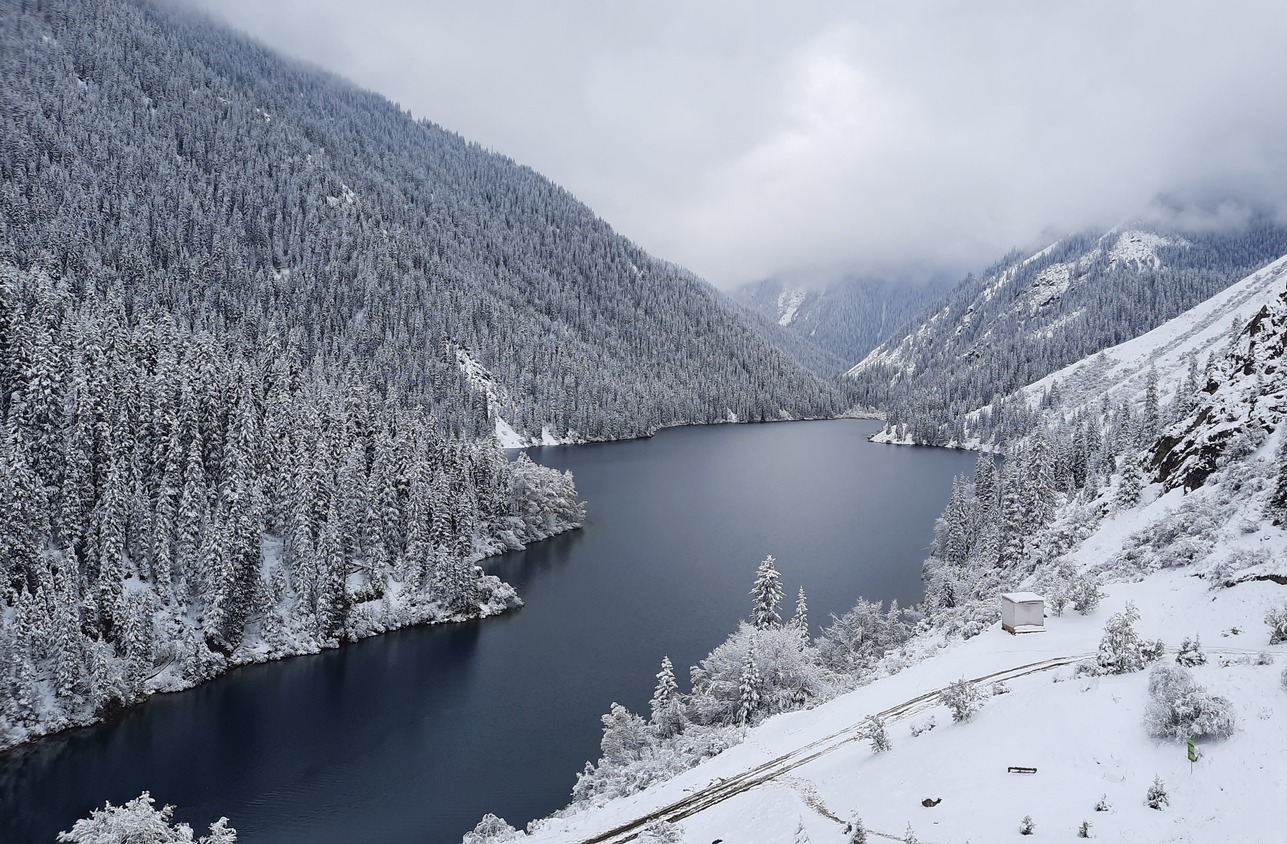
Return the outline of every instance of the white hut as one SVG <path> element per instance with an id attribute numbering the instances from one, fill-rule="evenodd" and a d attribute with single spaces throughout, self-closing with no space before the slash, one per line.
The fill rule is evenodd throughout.
<path id="1" fill-rule="evenodd" d="M 1001 593 L 1002 629 L 1012 634 L 1044 630 L 1044 596 L 1031 592 Z"/>

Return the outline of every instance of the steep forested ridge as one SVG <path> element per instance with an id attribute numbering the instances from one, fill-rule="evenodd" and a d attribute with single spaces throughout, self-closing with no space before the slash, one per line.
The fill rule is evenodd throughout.
<path id="1" fill-rule="evenodd" d="M 1188 309 L 1287 251 L 1287 229 L 1267 218 L 1253 218 L 1245 227 L 1215 231 L 1184 231 L 1169 227 L 1136 223 L 1104 233 L 1086 232 L 1070 236 L 1033 255 L 1011 254 L 980 276 L 965 279 L 939 309 L 901 338 L 883 343 L 848 373 L 862 402 L 886 408 L 897 438 L 936 445 L 963 440 L 964 415 L 1070 363 L 1143 333 Z M 1000 428 L 1008 426 L 1006 407 L 997 406 L 993 415 Z M 1017 419 L 1014 432 L 1022 432 L 1025 420 Z"/>
<path id="2" fill-rule="evenodd" d="M 821 415 L 835 410 L 833 394 L 745 327 L 707 284 L 629 244 L 566 192 L 532 171 L 407 114 L 381 97 L 276 56 L 245 39 L 187 14 L 119 0 L 89 5 L 62 1 L 6 4 L 0 159 L 3 256 L 23 268 L 41 266 L 79 288 L 121 286 L 133 302 L 253 335 L 274 322 L 307 357 L 318 353 L 375 381 L 380 390 L 410 397 L 459 434 L 491 430 L 484 408 L 459 377 L 453 346 L 466 347 L 506 387 L 502 416 L 519 431 L 596 439 L 645 434 L 667 424 Z"/>
<path id="3" fill-rule="evenodd" d="M 582 515 L 570 477 L 501 454 L 492 437 L 496 413 L 526 432 L 595 438 L 634 436 L 667 424 L 825 414 L 835 403 L 828 389 L 768 346 L 705 283 L 636 249 L 549 181 L 341 81 L 295 64 L 189 13 L 143 2 L 0 2 L 0 746 L 95 718 L 152 692 L 189 687 L 234 665 L 314 650 L 407 624 L 486 615 L 516 602 L 514 591 L 474 565 L 480 557 L 579 525 Z M 488 367 L 496 389 L 481 390 L 473 366 Z"/>

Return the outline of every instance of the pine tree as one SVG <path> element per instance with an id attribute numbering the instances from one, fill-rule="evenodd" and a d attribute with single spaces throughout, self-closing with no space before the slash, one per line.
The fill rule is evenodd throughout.
<path id="1" fill-rule="evenodd" d="M 1121 483 L 1118 490 L 1117 503 L 1123 509 L 1130 508 L 1139 502 L 1144 483 L 1144 475 L 1138 463 L 1128 456 L 1123 461 L 1121 476 Z"/>
<path id="2" fill-rule="evenodd" d="M 1136 441 L 1141 448 L 1149 445 L 1156 439 L 1161 427 L 1161 416 L 1158 389 L 1158 374 L 1155 366 L 1150 366 L 1146 378 L 1143 408 L 1139 424 L 1139 430 Z"/>
<path id="3" fill-rule="evenodd" d="M 949 707 L 954 722 L 964 722 L 970 719 L 982 703 L 982 696 L 974 684 L 962 678 L 952 683 L 940 693 L 939 701 Z"/>
<path id="4" fill-rule="evenodd" d="M 1187 667 L 1194 667 L 1207 663 L 1207 658 L 1201 648 L 1200 637 L 1196 636 L 1191 638 L 1187 637 L 1182 641 L 1175 660 L 1177 664 Z"/>
<path id="5" fill-rule="evenodd" d="M 809 634 L 809 625 L 807 601 L 804 587 L 800 586 L 798 592 L 795 611 L 790 623 L 796 629 L 800 631 L 803 638 L 807 642 Z"/>
<path id="6" fill-rule="evenodd" d="M 1146 794 L 1145 803 L 1148 807 L 1159 811 L 1169 805 L 1169 797 L 1164 784 L 1161 780 L 1160 775 L 1156 775 Z"/>
<path id="7" fill-rule="evenodd" d="M 969 501 L 966 494 L 966 484 L 962 478 L 956 476 L 953 480 L 949 501 L 941 519 L 942 525 L 940 546 L 938 555 L 947 565 L 955 567 L 963 566 L 967 561 L 974 532 L 971 522 Z"/>
<path id="8" fill-rule="evenodd" d="M 668 656 L 663 656 L 660 672 L 656 675 L 657 683 L 654 694 L 650 702 L 651 724 L 660 738 L 667 738 L 681 731 L 684 725 L 684 717 L 676 680 L 672 664 Z"/>
<path id="9" fill-rule="evenodd" d="M 778 606 L 784 594 L 779 575 L 775 568 L 775 558 L 770 554 L 759 566 L 751 595 L 753 596 L 753 606 L 752 623 L 758 630 L 779 626 L 781 622 Z"/>
<path id="10" fill-rule="evenodd" d="M 1287 426 L 1281 426 L 1283 430 L 1281 443 L 1278 450 L 1275 482 L 1269 498 L 1266 515 L 1270 517 L 1275 525 L 1281 525 L 1287 522 Z"/>

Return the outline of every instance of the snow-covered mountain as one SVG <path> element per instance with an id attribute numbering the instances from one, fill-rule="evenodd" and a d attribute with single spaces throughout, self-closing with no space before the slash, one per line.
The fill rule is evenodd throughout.
<path id="1" fill-rule="evenodd" d="M 847 372 L 863 403 L 885 407 L 892 421 L 904 424 L 910 441 L 938 444 L 961 440 L 960 419 L 974 409 L 1098 351 L 1144 333 L 1211 296 L 1287 251 L 1287 230 L 1271 220 L 1253 217 L 1244 228 L 1218 231 L 1184 231 L 1155 224 L 1132 223 L 1104 233 L 1084 232 L 1068 236 L 1032 254 L 1014 253 L 983 274 L 964 280 L 935 312 L 901 336 L 883 343 Z"/>
<path id="2" fill-rule="evenodd" d="M 731 292 L 732 298 L 802 341 L 825 352 L 842 365 L 822 370 L 824 374 L 835 374 L 846 370 L 884 340 L 910 324 L 948 291 L 951 286 L 941 281 L 918 284 L 903 284 L 881 279 L 847 278 L 825 285 L 802 285 L 775 278 L 745 285 Z"/>
<path id="3" fill-rule="evenodd" d="M 1287 671 L 1287 531 L 1275 525 L 1287 514 L 1287 418 L 1280 371 L 1287 339 L 1287 260 L 1283 258 L 1155 330 L 1071 365 L 1010 397 L 1034 413 L 1029 436 L 1015 441 L 1002 468 L 983 458 L 975 482 L 958 484 L 926 570 L 941 582 L 944 568 L 956 571 L 950 601 L 932 600 L 919 633 L 867 668 L 856 689 L 811 709 L 769 717 L 694 767 L 625 798 L 578 804 L 517 834 L 491 818 L 470 841 L 582 842 L 661 841 L 854 842 L 856 818 L 869 836 L 885 840 L 951 842 L 1008 840 L 1026 826 L 1037 836 L 1073 841 L 1084 825 L 1090 837 L 1118 841 L 1280 841 L 1287 814 L 1278 794 L 1278 761 L 1287 750 Z M 1042 508 L 1050 504 L 1009 559 L 988 547 L 954 548 L 953 522 L 966 517 L 976 540 L 989 534 L 988 521 Z M 998 627 L 998 591 L 1033 590 L 1046 597 L 1045 632 L 1012 636 Z M 674 746 L 639 734 L 639 747 L 617 745 L 625 733 L 605 716 L 605 756 L 638 760 L 617 766 L 640 774 L 666 766 L 660 755 Z M 1102 463 L 1079 478 L 1056 467 L 1076 460 L 1070 428 L 1082 439 L 1092 425 Z M 1195 763 L 1187 756 L 1187 736 L 1196 737 Z M 887 749 L 876 748 L 876 731 L 886 735 Z"/>
<path id="4" fill-rule="evenodd" d="M 127 312 L 149 308 L 220 331 L 289 334 L 305 355 L 374 383 L 457 434 L 488 435 L 495 422 L 459 370 L 454 349 L 464 347 L 506 389 L 502 417 L 524 435 L 539 437 L 545 427 L 560 439 L 614 439 L 648 434 L 665 425 L 826 415 L 842 409 L 834 390 L 763 339 L 711 285 L 637 247 L 558 186 L 528 168 L 410 114 L 376 94 L 277 55 L 179 4 L 145 0 L 53 1 L 5 7 L 0 32 L 0 181 L 14 188 L 3 195 L 0 262 L 65 277 L 74 289 L 113 289 Z"/>
<path id="5" fill-rule="evenodd" d="M 478 617 L 515 605 L 514 591 L 474 566 L 479 558 L 580 525 L 582 511 L 570 478 L 502 455 L 495 435 L 517 441 L 609 439 L 646 435 L 669 424 L 826 416 L 843 409 L 837 391 L 766 340 L 741 310 L 693 274 L 644 253 L 551 181 L 339 79 L 281 57 L 178 3 L 147 0 L 51 1 L 0 5 L 0 747 L 100 718 L 151 693 L 189 687 L 240 664 L 304 653 L 405 625 Z"/>

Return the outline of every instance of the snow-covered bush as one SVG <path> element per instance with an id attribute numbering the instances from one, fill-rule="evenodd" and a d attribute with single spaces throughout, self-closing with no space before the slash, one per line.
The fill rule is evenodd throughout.
<path id="1" fill-rule="evenodd" d="M 1092 823 L 1084 820 L 1078 828 L 1077 837 L 1088 839 L 1092 837 L 1091 832 Z"/>
<path id="2" fill-rule="evenodd" d="M 1122 674 L 1142 670 L 1156 649 L 1156 644 L 1143 643 L 1133 626 L 1140 616 L 1133 604 L 1128 603 L 1122 612 L 1114 614 L 1107 622 L 1097 653 L 1096 662 L 1100 674 Z"/>
<path id="3" fill-rule="evenodd" d="M 649 727 L 643 725 L 648 741 L 638 744 L 638 752 L 633 752 L 629 746 L 638 740 L 637 729 L 643 720 L 628 713 L 619 713 L 615 710 L 605 717 L 604 754 L 596 764 L 587 763 L 572 790 L 573 803 L 596 803 L 635 793 L 655 783 L 674 776 L 692 767 L 704 759 L 717 755 L 740 741 L 739 730 L 729 727 L 691 727 L 667 739 L 657 739 Z"/>
<path id="4" fill-rule="evenodd" d="M 609 713 L 600 718 L 604 728 L 601 740 L 602 759 L 612 763 L 632 762 L 639 759 L 653 747 L 653 739 L 645 723 L 641 717 L 629 711 L 619 703 L 613 702 Z"/>
<path id="5" fill-rule="evenodd" d="M 1149 641 L 1141 641 L 1140 648 L 1140 654 L 1146 665 L 1159 659 L 1165 654 L 1166 648 L 1164 641 L 1160 639 Z"/>
<path id="6" fill-rule="evenodd" d="M 1110 802 L 1109 802 L 1106 794 L 1103 794 L 1098 802 L 1096 803 L 1094 808 L 1096 812 L 1106 812 L 1110 811 L 1112 807 Z"/>
<path id="7" fill-rule="evenodd" d="M 1176 664 L 1186 667 L 1195 667 L 1206 663 L 1207 659 L 1205 654 L 1201 649 L 1200 637 L 1190 638 L 1186 637 L 1181 644 L 1175 660 Z"/>
<path id="8" fill-rule="evenodd" d="M 154 808 L 154 800 L 146 790 L 138 797 L 120 806 L 114 806 L 108 801 L 102 809 L 93 810 L 89 818 L 78 820 L 69 831 L 59 832 L 56 841 L 71 844 L 190 844 L 194 841 L 192 828 L 186 823 L 170 824 L 175 806 L 165 805 L 159 810 Z M 224 817 L 210 825 L 210 835 L 196 839 L 197 844 L 230 844 L 236 841 L 236 830 L 228 826 L 228 819 Z"/>
<path id="9" fill-rule="evenodd" d="M 745 697 L 743 688 L 748 661 L 758 675 L 755 706 L 747 721 L 757 721 L 774 714 L 799 709 L 830 697 L 835 687 L 834 677 L 820 664 L 816 649 L 804 642 L 795 629 L 785 626 L 757 629 L 743 622 L 732 635 L 691 669 L 692 692 L 689 697 L 688 711 L 690 720 L 702 725 L 722 725 L 739 723 L 739 712 Z"/>
<path id="10" fill-rule="evenodd" d="M 951 712 L 954 723 L 968 721 L 982 704 L 983 698 L 978 689 L 974 684 L 962 678 L 952 683 L 939 694 L 939 702 L 947 706 Z"/>
<path id="11" fill-rule="evenodd" d="M 914 722 L 910 727 L 910 734 L 914 737 L 918 737 L 922 734 L 933 730 L 936 726 L 936 720 L 933 716 Z"/>
<path id="12" fill-rule="evenodd" d="M 831 624 L 823 629 L 817 643 L 818 652 L 823 664 L 832 671 L 852 675 L 859 675 L 868 670 L 885 654 L 910 639 L 915 629 L 906 612 L 900 609 L 896 601 L 892 602 L 887 612 L 882 603 L 860 599 L 855 606 L 838 618 L 833 615 Z"/>
<path id="13" fill-rule="evenodd" d="M 501 844 L 512 841 L 520 836 L 520 832 L 509 824 L 503 819 L 491 813 L 486 813 L 474 829 L 463 835 L 461 844 Z"/>
<path id="14" fill-rule="evenodd" d="M 1069 583 L 1067 589 L 1067 596 L 1070 601 L 1075 604 L 1079 614 L 1088 615 L 1098 607 L 1103 595 L 1098 583 L 1092 575 L 1082 574 L 1073 578 Z"/>
<path id="15" fill-rule="evenodd" d="M 1153 809 L 1160 810 L 1169 805 L 1169 796 L 1162 781 L 1156 774 L 1154 780 L 1146 794 L 1145 805 Z"/>
<path id="16" fill-rule="evenodd" d="M 1048 602 L 1053 613 L 1057 617 L 1061 617 L 1064 611 L 1071 599 L 1068 593 L 1068 583 L 1060 583 L 1047 590 Z"/>
<path id="17" fill-rule="evenodd" d="M 1189 565 L 1207 556 L 1214 549 L 1222 527 L 1232 515 L 1232 507 L 1215 501 L 1209 496 L 1189 496 L 1175 510 L 1128 537 L 1123 543 L 1123 552 L 1119 559 L 1117 568 L 1124 573 L 1152 571 Z"/>
<path id="18" fill-rule="evenodd" d="M 966 606 L 961 616 L 959 632 L 963 639 L 970 639 L 994 627 L 1000 621 L 1000 613 L 995 601 L 986 601 L 984 602 L 974 602 Z"/>
<path id="19" fill-rule="evenodd" d="M 683 839 L 681 826 L 664 820 L 657 820 L 645 827 L 636 840 L 642 844 L 680 844 Z"/>
<path id="20" fill-rule="evenodd" d="M 1151 670 L 1149 678 L 1149 701 L 1145 713 L 1145 724 L 1149 734 L 1158 739 L 1182 739 L 1190 737 L 1227 738 L 1236 730 L 1236 721 L 1231 704 L 1227 699 L 1213 695 L 1195 682 L 1188 670 L 1182 667 L 1162 664 Z"/>
<path id="21" fill-rule="evenodd" d="M 884 720 L 878 716 L 871 716 L 868 720 L 868 735 L 871 748 L 874 753 L 880 753 L 890 750 L 892 746 L 887 731 Z"/>
<path id="22" fill-rule="evenodd" d="M 1019 829 L 1021 835 L 1032 835 L 1035 830 L 1035 825 L 1030 815 L 1025 815 L 1021 821 Z"/>
<path id="23" fill-rule="evenodd" d="M 1270 629 L 1270 635 L 1269 644 L 1274 645 L 1287 640 L 1287 603 L 1277 608 L 1271 609 L 1266 615 L 1266 622 Z"/>

